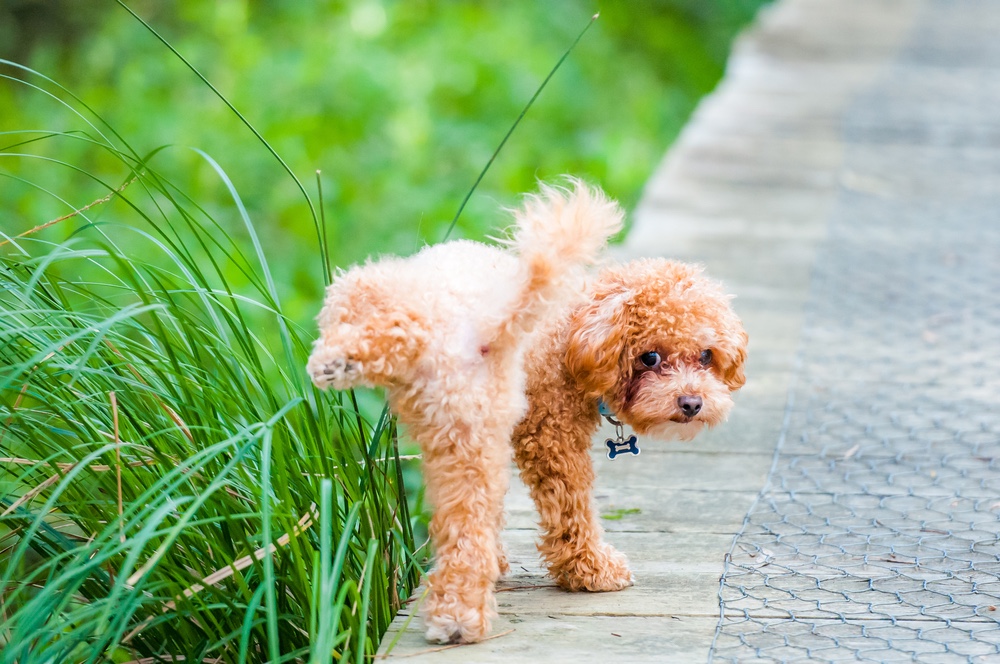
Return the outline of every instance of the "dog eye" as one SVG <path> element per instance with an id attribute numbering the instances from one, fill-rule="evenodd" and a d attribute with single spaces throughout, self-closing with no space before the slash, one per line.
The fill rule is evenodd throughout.
<path id="1" fill-rule="evenodd" d="M 700 363 L 704 366 L 707 366 L 711 364 L 713 358 L 713 354 L 711 350 L 707 349 L 702 351 L 699 358 Z"/>
<path id="2" fill-rule="evenodd" d="M 639 358 L 643 365 L 649 368 L 654 369 L 658 367 L 661 363 L 660 355 L 654 351 L 653 351 L 642 354 Z"/>

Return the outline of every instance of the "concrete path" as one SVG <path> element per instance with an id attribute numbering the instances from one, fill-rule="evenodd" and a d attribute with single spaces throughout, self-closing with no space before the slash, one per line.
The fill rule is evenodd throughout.
<path id="1" fill-rule="evenodd" d="M 639 459 L 607 461 L 595 444 L 599 504 L 611 542 L 631 557 L 636 587 L 613 594 L 570 594 L 551 587 L 533 547 L 536 517 L 523 486 L 515 485 L 508 500 L 512 575 L 501 584 L 495 638 L 473 646 L 433 648 L 422 640 L 419 620 L 401 614 L 383 642 L 382 653 L 415 662 L 1000 661 L 1000 323 L 1000 3 L 971 0 L 778 0 L 739 42 L 722 85 L 702 105 L 648 186 L 622 257 L 661 255 L 702 263 L 733 292 L 751 338 L 747 384 L 728 423 L 691 443 L 646 444 Z"/>

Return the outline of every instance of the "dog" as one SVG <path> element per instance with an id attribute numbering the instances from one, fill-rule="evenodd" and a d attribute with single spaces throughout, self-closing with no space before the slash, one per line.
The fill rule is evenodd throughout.
<path id="1" fill-rule="evenodd" d="M 634 582 L 625 557 L 602 540 L 603 532 L 591 501 L 594 472 L 591 457 L 592 438 L 600 423 L 600 402 L 637 433 L 663 439 L 691 440 L 701 429 L 724 422 L 733 405 L 732 393 L 744 386 L 748 336 L 721 286 L 703 275 L 700 267 L 661 259 L 642 259 L 602 270 L 576 302 L 569 305 L 534 333 L 526 357 L 528 413 L 515 429 L 512 439 L 516 463 L 538 509 L 543 535 L 538 548 L 556 584 L 570 591 L 616 591 Z"/>
<path id="2" fill-rule="evenodd" d="M 390 406 L 420 446 L 427 493 L 434 510 L 429 529 L 437 560 L 428 578 L 424 620 L 427 640 L 435 642 L 472 642 L 487 636 L 495 609 L 494 585 L 508 567 L 499 536 L 503 523 L 503 499 L 508 486 L 512 434 L 529 409 L 524 357 L 532 331 L 567 307 L 584 286 L 584 268 L 597 260 L 608 239 L 622 228 L 622 210 L 597 190 L 573 181 L 570 190 L 544 186 L 516 212 L 513 236 L 503 248 L 464 240 L 429 246 L 410 258 L 385 258 L 341 272 L 329 287 L 318 320 L 320 333 L 306 367 L 317 387 L 343 389 L 361 385 L 385 387 Z"/>

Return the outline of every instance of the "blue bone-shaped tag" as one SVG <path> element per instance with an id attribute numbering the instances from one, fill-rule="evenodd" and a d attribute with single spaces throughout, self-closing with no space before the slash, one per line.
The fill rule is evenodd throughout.
<path id="1" fill-rule="evenodd" d="M 630 453 L 634 455 L 640 455 L 640 450 L 637 444 L 637 439 L 635 435 L 631 435 L 626 439 L 615 440 L 610 438 L 605 441 L 608 448 L 608 458 L 612 460 L 617 456 L 621 454 Z"/>

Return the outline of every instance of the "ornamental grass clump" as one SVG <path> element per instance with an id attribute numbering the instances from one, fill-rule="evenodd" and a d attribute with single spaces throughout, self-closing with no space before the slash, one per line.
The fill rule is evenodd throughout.
<path id="1" fill-rule="evenodd" d="M 303 372 L 312 330 L 301 330 L 284 314 L 255 225 L 223 168 L 205 153 L 172 147 L 140 155 L 69 92 L 33 70 L 3 61 L 6 82 L 31 87 L 74 113 L 79 130 L 5 132 L 0 138 L 0 165 L 9 186 L 28 187 L 58 203 L 65 213 L 17 235 L 0 225 L 0 652 L 4 662 L 203 661 L 364 661 L 419 577 L 393 424 L 387 413 L 366 418 L 352 394 L 319 394 Z M 166 156 L 199 163 L 220 182 L 220 200 L 192 201 L 159 170 Z M 100 170 L 82 170 L 59 154 L 80 152 L 100 154 Z M 84 203 L 73 189 L 82 177 L 100 194 Z M 322 233 L 317 234 L 316 273 L 327 272 Z"/>

